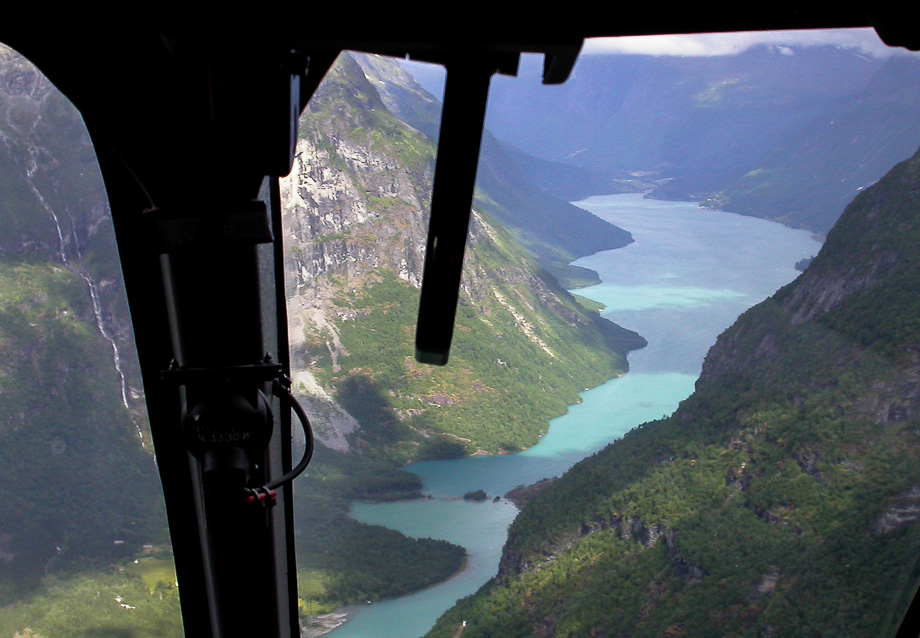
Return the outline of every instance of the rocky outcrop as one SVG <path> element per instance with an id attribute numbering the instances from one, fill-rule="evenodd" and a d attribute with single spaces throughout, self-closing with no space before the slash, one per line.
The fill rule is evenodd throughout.
<path id="1" fill-rule="evenodd" d="M 889 500 L 881 514 L 877 517 L 872 526 L 872 532 L 876 535 L 882 535 L 897 529 L 915 524 L 920 521 L 920 487 L 916 486 L 909 490 Z"/>
<path id="2" fill-rule="evenodd" d="M 664 541 L 674 572 L 689 585 L 699 583 L 707 574 L 703 569 L 687 560 L 680 552 L 675 532 L 660 522 L 649 525 L 644 524 L 638 515 L 626 518 L 614 515 L 581 524 L 578 533 L 572 533 L 565 539 L 545 547 L 538 556 L 525 556 L 518 552 L 506 548 L 501 558 L 496 582 L 498 586 L 510 582 L 531 571 L 538 571 L 572 549 L 577 544 L 587 537 L 599 533 L 608 533 L 616 535 L 620 540 L 632 542 L 644 549 L 652 549 Z"/>
<path id="3" fill-rule="evenodd" d="M 426 230 L 423 214 L 425 192 L 419 192 L 413 181 L 407 178 L 403 165 L 391 154 L 374 151 L 343 139 L 322 140 L 320 131 L 314 130 L 312 139 L 300 139 L 293 171 L 284 181 L 285 233 L 289 240 L 289 272 L 297 291 L 315 287 L 320 275 L 341 275 L 357 281 L 376 268 L 385 267 L 394 270 L 406 281 L 419 286 Z M 334 144 L 333 148 L 325 147 L 327 142 Z"/>
<path id="4" fill-rule="evenodd" d="M 886 424 L 907 423 L 917 418 L 920 413 L 920 352 L 913 348 L 906 349 L 903 363 L 894 372 L 879 378 L 872 379 L 866 386 L 854 407 L 858 412 L 867 416 L 876 424 Z"/>
<path id="5" fill-rule="evenodd" d="M 876 246 L 875 254 L 860 263 L 817 272 L 809 276 L 803 276 L 801 282 L 795 289 L 785 306 L 789 311 L 791 324 L 796 325 L 814 320 L 837 307 L 853 294 L 870 289 L 895 268 L 899 261 L 899 254 L 895 251 Z"/>

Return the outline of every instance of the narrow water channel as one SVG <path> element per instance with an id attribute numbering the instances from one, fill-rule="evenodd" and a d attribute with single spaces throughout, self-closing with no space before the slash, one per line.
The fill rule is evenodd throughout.
<path id="1" fill-rule="evenodd" d="M 469 559 L 465 570 L 446 582 L 409 596 L 357 608 L 349 613 L 349 621 L 329 635 L 336 638 L 419 638 L 459 598 L 473 593 L 496 573 L 502 547 L 517 510 L 507 500 L 491 501 L 517 486 L 557 475 L 643 422 L 670 414 L 691 392 L 708 348 L 738 315 L 796 277 L 795 262 L 815 254 L 821 246 L 808 233 L 765 221 L 724 212 L 704 211 L 691 203 L 647 200 L 636 194 L 593 197 L 577 205 L 631 232 L 636 242 L 624 248 L 601 252 L 575 262 L 598 272 L 602 283 L 576 292 L 606 305 L 604 316 L 644 336 L 650 345 L 629 355 L 630 373 L 581 394 L 582 401 L 551 422 L 548 434 L 535 446 L 520 454 L 418 463 L 406 469 L 424 479 L 424 491 L 433 498 L 409 502 L 354 505 L 352 515 L 360 521 L 389 527 L 414 537 L 442 538 L 467 548 Z M 463 502 L 461 495 L 481 488 L 491 497 L 484 503 Z"/>

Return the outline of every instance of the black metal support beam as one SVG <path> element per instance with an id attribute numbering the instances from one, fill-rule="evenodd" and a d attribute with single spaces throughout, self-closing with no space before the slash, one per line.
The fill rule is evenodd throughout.
<path id="1" fill-rule="evenodd" d="M 430 219 L 416 336 L 416 359 L 423 363 L 445 365 L 448 359 L 458 301 L 463 260 L 468 231 L 490 81 L 496 71 L 516 73 L 519 55 L 460 56 L 446 61 L 447 75 L 432 195 Z"/>

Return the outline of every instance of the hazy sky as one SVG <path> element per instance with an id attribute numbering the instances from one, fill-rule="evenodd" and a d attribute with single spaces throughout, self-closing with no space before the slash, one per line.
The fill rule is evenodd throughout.
<path id="1" fill-rule="evenodd" d="M 617 38 L 599 38 L 586 41 L 582 53 L 586 55 L 609 54 L 633 54 L 690 56 L 694 57 L 737 54 L 757 44 L 770 44 L 781 46 L 825 45 L 829 44 L 858 49 L 867 54 L 877 57 L 887 56 L 899 49 L 891 49 L 881 42 L 872 28 L 856 29 L 793 31 L 775 31 L 686 35 L 621 37 Z"/>

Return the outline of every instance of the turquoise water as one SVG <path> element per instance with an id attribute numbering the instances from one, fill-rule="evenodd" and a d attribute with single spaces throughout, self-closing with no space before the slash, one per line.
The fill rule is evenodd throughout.
<path id="1" fill-rule="evenodd" d="M 540 479 L 559 475 L 579 460 L 609 444 L 640 423 L 670 414 L 692 391 L 707 349 L 738 315 L 796 277 L 794 262 L 816 253 L 820 246 L 806 233 L 777 224 L 724 212 L 703 211 L 691 203 L 644 200 L 639 194 L 591 197 L 577 205 L 631 232 L 636 242 L 624 248 L 598 253 L 575 262 L 598 272 L 603 283 L 577 292 L 606 305 L 604 316 L 645 336 L 650 345 L 629 355 L 630 373 L 580 394 L 582 401 L 551 422 L 548 434 L 535 446 L 520 454 L 412 464 L 408 470 L 422 477 L 429 499 L 403 503 L 355 504 L 351 515 L 364 522 L 385 525 L 411 536 L 442 538 L 466 547 L 469 554 L 467 568 L 451 580 L 409 596 L 362 607 L 350 614 L 350 621 L 329 635 L 335 638 L 419 638 L 456 599 L 471 594 L 496 573 L 507 530 L 517 511 L 508 501 L 469 503 L 460 498 L 468 491 L 483 489 L 492 497 Z"/>

